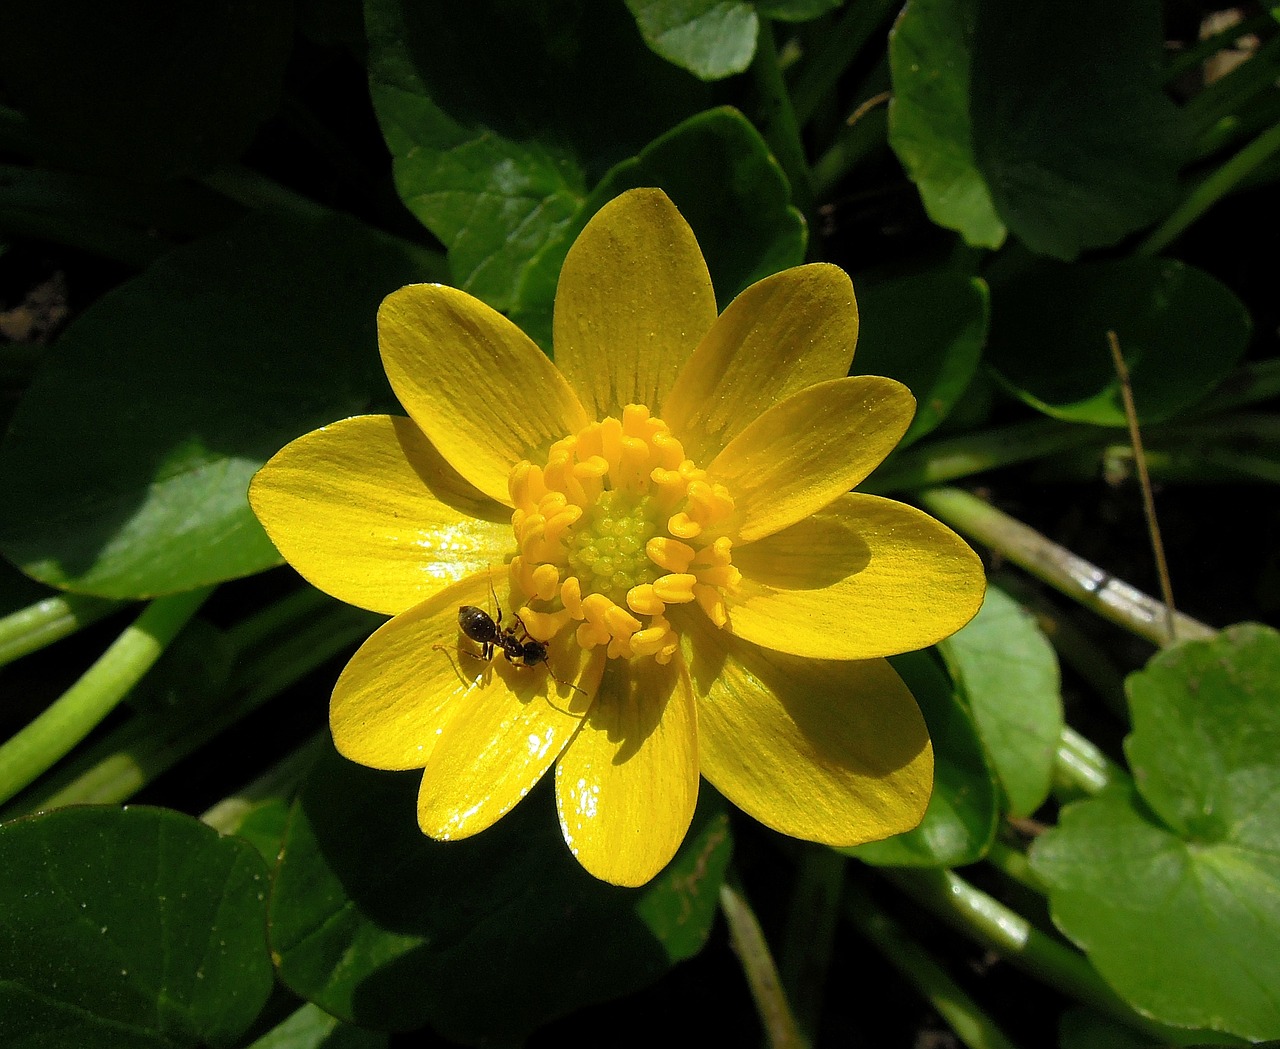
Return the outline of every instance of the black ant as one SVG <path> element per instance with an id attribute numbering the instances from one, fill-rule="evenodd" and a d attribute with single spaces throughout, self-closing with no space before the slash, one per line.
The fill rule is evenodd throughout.
<path id="1" fill-rule="evenodd" d="M 531 637 L 517 612 L 512 614 L 517 626 L 502 627 L 502 610 L 490 583 L 490 588 L 497 610 L 497 621 L 481 608 L 469 605 L 459 606 L 457 627 L 464 636 L 481 646 L 481 654 L 466 652 L 462 653 L 489 663 L 499 649 L 511 665 L 522 669 L 532 669 L 539 665 L 545 665 L 552 680 L 586 695 L 585 691 L 574 684 L 560 680 L 549 667 L 547 644 Z M 435 645 L 437 649 L 445 646 Z"/>

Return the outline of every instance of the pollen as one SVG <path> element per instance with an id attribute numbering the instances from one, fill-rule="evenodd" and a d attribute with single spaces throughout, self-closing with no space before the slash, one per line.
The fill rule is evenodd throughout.
<path id="1" fill-rule="evenodd" d="M 698 606 L 721 628 L 728 622 L 725 599 L 742 581 L 731 560 L 734 502 L 731 493 L 686 456 L 680 442 L 645 405 L 626 405 L 619 418 L 610 416 L 552 444 L 544 466 L 521 460 L 508 475 L 517 552 L 509 567 L 513 598 L 521 603 L 519 614 L 531 637 L 544 641 L 570 627 L 579 646 L 589 649 L 603 647 L 610 658 L 652 657 L 661 664 L 672 660 L 680 640 L 668 616 L 669 606 Z"/>

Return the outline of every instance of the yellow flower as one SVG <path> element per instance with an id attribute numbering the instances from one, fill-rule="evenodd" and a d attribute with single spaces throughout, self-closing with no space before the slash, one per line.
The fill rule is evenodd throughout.
<path id="1" fill-rule="evenodd" d="M 929 645 L 955 631 L 976 613 L 985 587 L 979 560 L 955 534 L 912 506 L 851 491 L 899 441 L 915 409 L 907 388 L 888 378 L 847 375 L 858 328 L 853 290 L 843 270 L 822 263 L 790 269 L 748 287 L 718 318 L 710 277 L 692 232 L 663 192 L 640 188 L 612 200 L 587 224 L 563 263 L 554 312 L 555 365 L 509 320 L 462 291 L 439 285 L 407 286 L 386 298 L 377 321 L 387 377 L 410 418 L 365 415 L 326 426 L 291 443 L 262 468 L 249 491 L 253 508 L 284 557 L 317 587 L 347 602 L 393 616 L 354 655 L 332 692 L 330 723 L 338 750 L 356 762 L 384 770 L 424 769 L 417 808 L 422 831 L 441 840 L 475 835 L 509 811 L 554 764 L 558 816 L 569 848 L 588 872 L 618 885 L 643 885 L 673 857 L 691 822 L 701 774 L 743 811 L 784 834 L 843 847 L 915 827 L 931 792 L 933 759 L 926 728 L 912 697 L 883 657 Z M 486 617 L 494 622 L 498 651 L 483 646 Z"/>

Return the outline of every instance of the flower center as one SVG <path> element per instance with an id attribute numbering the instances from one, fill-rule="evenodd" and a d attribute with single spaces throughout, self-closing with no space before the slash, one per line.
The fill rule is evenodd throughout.
<path id="1" fill-rule="evenodd" d="M 531 636 L 544 642 L 576 622 L 575 639 L 584 649 L 604 645 L 612 658 L 652 656 L 661 664 L 671 660 L 679 644 L 667 614 L 667 605 L 697 602 L 718 627 L 728 622 L 723 594 L 738 586 L 741 577 L 731 560 L 732 539 L 727 533 L 735 506 L 729 492 L 689 459 L 665 423 L 642 405 L 627 405 L 620 419 L 611 416 L 553 444 L 544 467 L 523 460 L 510 471 L 509 488 L 515 509 L 512 520 L 518 551 L 509 568 L 513 602 L 521 601 L 520 618 Z"/>

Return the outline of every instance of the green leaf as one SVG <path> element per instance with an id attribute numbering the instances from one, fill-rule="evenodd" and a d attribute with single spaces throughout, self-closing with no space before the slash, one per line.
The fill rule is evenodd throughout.
<path id="1" fill-rule="evenodd" d="M 272 970 L 265 937 L 267 870 L 250 846 L 219 834 L 190 817 L 164 809 L 81 806 L 0 825 L 0 856 L 5 932 L 0 941 L 0 1044 L 16 1049 L 79 1045 L 102 1049 L 172 1049 L 236 1045 L 264 1005 L 272 987 Z"/>
<path id="2" fill-rule="evenodd" d="M 287 0 L 216 0 L 171 6 L 161 18 L 146 5 L 102 3 L 95 0 L 7 0 L 0 8 L 0 60 L 7 102 L 23 111 L 48 159 L 128 177 L 157 180 L 194 173 L 238 157 L 249 144 L 260 122 L 275 112 L 292 43 L 294 6 Z"/>
<path id="3" fill-rule="evenodd" d="M 1274 702 L 1280 673 L 1280 634 L 1267 627 L 1248 625 L 1228 629 L 1209 641 L 1188 642 L 1161 653 L 1127 682 L 1134 728 L 1125 745 L 1134 773 L 1134 789 L 1116 788 L 1063 809 L 1060 825 L 1037 840 L 1030 855 L 1034 869 L 1049 887 L 1053 920 L 1083 950 L 1109 983 L 1137 1009 L 1166 1023 L 1224 1031 L 1252 1039 L 1280 1038 L 1280 764 L 1280 707 Z"/>
<path id="4" fill-rule="evenodd" d="M 1034 620 L 1017 601 L 995 586 L 989 586 L 980 612 L 969 624 L 937 646 L 971 710 L 980 736 L 1006 798 L 1010 815 L 1028 816 L 1044 802 L 1050 790 L 1058 740 L 1064 727 L 1058 664 L 1054 650 Z"/>
<path id="5" fill-rule="evenodd" d="M 570 224 L 549 241 L 525 275 L 512 318 L 544 347 L 550 347 L 552 307 L 560 269 L 573 240 L 598 209 L 625 190 L 642 186 L 655 186 L 666 191 L 693 229 L 709 268 L 721 309 L 749 284 L 803 261 L 807 232 L 803 216 L 791 205 L 788 184 L 762 137 L 738 110 L 724 107 L 695 115 L 649 144 L 636 156 L 617 164 L 601 181 Z"/>
<path id="6" fill-rule="evenodd" d="M 1155 1049 L 1156 1043 L 1139 1035 L 1132 1029 L 1087 1008 L 1073 1008 L 1066 1011 L 1061 1015 L 1059 1023 L 1059 1049 Z"/>
<path id="7" fill-rule="evenodd" d="M 1163 216 L 1178 198 L 1178 172 L 1187 152 L 1187 135 L 1181 115 L 1160 84 L 1163 38 L 1159 0 L 1136 0 L 1118 4 L 1108 0 L 1082 0 L 1069 4 L 1028 4 L 1021 0 L 985 0 L 977 6 L 969 81 L 969 100 L 973 150 L 1001 219 L 1017 237 L 1037 253 L 1070 260 L 1089 248 L 1107 246 Z"/>
<path id="8" fill-rule="evenodd" d="M 925 651 L 893 657 L 890 661 L 911 690 L 924 715 L 935 750 L 935 788 L 921 825 L 912 830 L 881 841 L 838 851 L 877 866 L 962 866 L 983 858 L 994 836 L 998 812 L 995 780 L 970 715 L 934 658 Z"/>
<path id="9" fill-rule="evenodd" d="M 342 1023 L 313 1005 L 308 1004 L 295 1011 L 290 1017 L 250 1045 L 247 1049 L 385 1049 L 389 1041 L 386 1034 L 356 1028 Z"/>
<path id="10" fill-rule="evenodd" d="M 514 1041 L 555 1016 L 638 988 L 701 948 L 716 914 L 718 891 L 729 856 L 728 818 L 716 803 L 701 805 L 688 838 L 673 863 L 646 888 L 626 891 L 597 881 L 579 867 L 562 840 L 546 782 L 488 831 L 461 842 L 435 842 L 420 834 L 415 819 L 418 774 L 373 773 L 331 754 L 317 765 L 295 807 L 277 871 L 270 907 L 270 935 L 282 978 L 293 990 L 335 1015 L 363 1026 L 404 1031 L 429 1023 L 447 1038 L 466 1043 Z"/>
<path id="11" fill-rule="evenodd" d="M 259 466 L 294 436 L 343 417 L 392 403 L 376 352 L 375 315 L 381 298 L 404 283 L 439 278 L 434 257 L 342 217 L 329 215 L 304 220 L 251 216 L 228 231 L 178 249 L 92 306 L 68 329 L 19 406 L 0 454 L 0 551 L 34 577 L 55 586 L 108 597 L 139 597 L 174 593 L 263 570 L 280 560 L 246 504 L 246 485 Z"/>
<path id="12" fill-rule="evenodd" d="M 759 22 L 754 6 L 742 0 L 626 0 L 626 5 L 634 17 L 645 41 L 654 52 L 704 80 L 717 80 L 743 71 L 749 66 L 755 51 Z"/>
<path id="13" fill-rule="evenodd" d="M 511 306 L 524 272 L 544 244 L 575 219 L 591 184 L 612 166 L 684 116 L 704 106 L 707 93 L 698 82 L 651 53 L 636 34 L 634 23 L 621 5 L 590 0 L 478 0 L 462 5 L 426 5 L 410 0 L 366 0 L 371 94 L 382 130 L 393 157 L 396 186 L 407 207 L 447 246 L 454 283 L 503 311 Z"/>
<path id="14" fill-rule="evenodd" d="M 1174 260 L 1141 257 L 1071 265 L 1042 262 L 993 289 L 994 308 L 988 359 L 1003 382 L 1026 403 L 1058 419 L 1122 427 L 1126 421 L 1121 391 L 1107 340 L 1107 331 L 1115 331 L 1130 374 L 1136 409 L 1141 423 L 1161 422 L 1199 400 L 1231 373 L 1249 343 L 1252 322 L 1246 309 L 1230 290 L 1208 274 Z"/>
<path id="15" fill-rule="evenodd" d="M 857 291 L 860 325 L 852 373 L 885 375 L 905 383 L 917 398 L 917 412 L 898 449 L 904 448 L 936 428 L 965 393 L 977 369 L 987 335 L 988 315 L 988 291 L 983 280 L 953 270 L 941 269 L 887 282 L 859 284 Z"/>
<path id="16" fill-rule="evenodd" d="M 973 0 L 912 0 L 905 6 L 890 35 L 889 55 L 893 94 L 889 107 L 889 143 L 920 192 L 926 211 L 936 224 L 960 232 L 969 245 L 999 248 L 1008 232 L 995 209 L 990 190 L 975 158 L 970 117 L 970 72 L 976 4 Z"/>
<path id="17" fill-rule="evenodd" d="M 755 0 L 755 6 L 759 14 L 765 17 L 781 21 L 800 22 L 812 20 L 840 7 L 845 0 Z"/>

